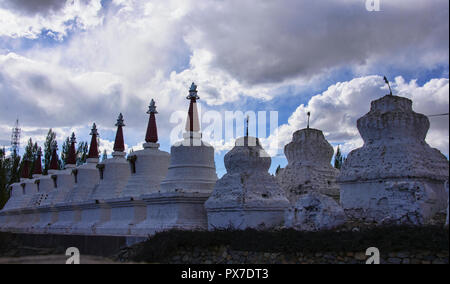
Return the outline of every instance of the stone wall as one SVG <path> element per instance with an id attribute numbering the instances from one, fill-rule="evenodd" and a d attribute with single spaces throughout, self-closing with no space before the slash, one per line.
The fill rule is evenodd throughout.
<path id="1" fill-rule="evenodd" d="M 364 264 L 368 258 L 365 253 L 368 247 L 377 247 L 380 252 L 380 263 L 385 264 L 449 264 L 449 245 L 448 230 L 433 226 L 425 228 L 397 227 L 386 227 L 346 231 L 300 232 L 292 230 L 284 230 L 268 232 L 252 230 L 240 231 L 188 232 L 175 231 L 165 232 L 156 235 L 145 242 L 121 250 L 116 256 L 116 260 L 123 262 L 132 261 L 154 263 L 185 264 Z"/>
<path id="2" fill-rule="evenodd" d="M 214 247 L 216 248 L 206 249 L 196 248 L 192 249 L 182 248 L 169 258 L 168 258 L 161 263 L 182 264 L 365 264 L 368 257 L 365 252 L 355 251 L 304 253 L 299 252 L 295 253 L 256 252 L 252 251 L 239 251 L 231 249 L 229 246 Z M 449 264 L 449 251 L 434 252 L 420 251 L 406 251 L 385 253 L 381 252 L 380 264 Z M 126 257 L 125 253 L 122 257 Z"/>

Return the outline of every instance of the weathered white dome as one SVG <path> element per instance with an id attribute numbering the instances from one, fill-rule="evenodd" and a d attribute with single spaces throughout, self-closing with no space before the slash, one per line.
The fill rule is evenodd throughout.
<path id="1" fill-rule="evenodd" d="M 295 203 L 300 195 L 310 192 L 317 192 L 339 199 L 339 187 L 335 180 L 340 172 L 331 165 L 331 160 L 334 152 L 333 148 L 328 142 L 320 130 L 310 128 L 306 128 L 297 131 L 293 134 L 293 138 L 291 142 L 285 146 L 284 151 L 286 157 L 288 161 L 288 165 L 278 173 L 277 180 L 282 188 L 286 191 L 286 194 L 291 203 Z"/>

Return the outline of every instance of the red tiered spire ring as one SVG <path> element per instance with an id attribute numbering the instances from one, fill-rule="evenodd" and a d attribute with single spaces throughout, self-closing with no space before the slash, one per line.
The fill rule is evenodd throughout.
<path id="1" fill-rule="evenodd" d="M 89 158 L 99 158 L 98 144 L 97 142 L 98 132 L 96 126 L 96 125 L 94 122 L 90 135 L 92 136 L 89 150 L 88 157 Z"/>
<path id="2" fill-rule="evenodd" d="M 148 143 L 157 143 L 158 140 L 157 129 L 155 114 L 157 114 L 156 108 L 155 101 L 152 99 L 149 106 L 149 110 L 146 112 L 150 115 L 148 124 L 147 129 L 145 141 Z"/>
<path id="3" fill-rule="evenodd" d="M 190 104 L 188 112 L 188 118 L 187 118 L 185 130 L 189 132 L 198 132 L 200 131 L 198 114 L 196 103 L 196 99 L 197 100 L 201 98 L 197 95 L 197 86 L 193 82 L 190 88 L 189 93 L 187 97 L 188 100 L 190 100 Z"/>
<path id="4" fill-rule="evenodd" d="M 42 161 L 41 163 L 42 151 L 40 147 L 38 149 L 36 160 L 35 162 L 33 171 L 33 175 L 42 175 Z"/>
<path id="5" fill-rule="evenodd" d="M 70 140 L 71 142 L 69 149 L 67 161 L 67 164 L 75 165 L 76 163 L 76 153 L 75 146 L 76 140 L 75 135 L 73 132 Z"/>
<path id="6" fill-rule="evenodd" d="M 116 123 L 115 126 L 117 126 L 117 130 L 115 140 L 114 146 L 113 150 L 116 152 L 124 152 L 125 150 L 123 133 L 123 129 L 121 129 L 125 126 L 122 113 L 120 113 Z"/>
<path id="7" fill-rule="evenodd" d="M 58 162 L 57 147 L 58 149 L 57 143 L 58 142 L 54 141 L 51 146 L 52 152 L 52 154 L 49 169 L 52 170 L 57 170 L 59 169 Z"/>
<path id="8" fill-rule="evenodd" d="M 26 159 L 25 159 L 22 166 L 21 177 L 22 178 L 26 179 L 30 177 L 29 169 L 30 165 L 29 161 Z"/>

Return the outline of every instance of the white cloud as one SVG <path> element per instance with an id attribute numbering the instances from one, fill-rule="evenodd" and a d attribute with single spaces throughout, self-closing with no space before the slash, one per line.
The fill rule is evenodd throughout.
<path id="1" fill-rule="evenodd" d="M 307 111 L 311 112 L 311 127 L 322 130 L 329 142 L 341 145 L 341 149 L 345 154 L 358 147 L 362 146 L 363 142 L 356 127 L 356 121 L 370 110 L 370 102 L 387 94 L 386 86 L 381 76 L 367 76 L 354 79 L 350 81 L 337 83 L 331 86 L 324 92 L 312 97 L 306 105 L 301 104 L 290 117 L 288 123 L 280 126 L 275 135 L 263 140 L 267 148 L 273 149 L 270 154 L 275 155 L 277 150 L 282 151 L 283 147 L 291 141 L 293 132 L 306 127 L 307 121 Z M 407 82 L 400 76 L 395 78 L 392 86 L 394 94 L 412 99 L 414 111 L 428 115 L 444 113 L 448 113 L 449 103 L 449 79 L 433 79 L 420 87 L 415 80 Z M 430 118 L 431 125 L 426 140 L 431 146 L 437 148 L 445 155 L 449 155 L 449 123 L 448 116 Z"/>
<path id="2" fill-rule="evenodd" d="M 0 36 L 7 36 L 17 38 L 21 37 L 34 39 L 38 37 L 42 31 L 48 30 L 51 35 L 55 35 L 55 38 L 60 39 L 68 34 L 66 33 L 74 28 L 83 29 L 88 29 L 96 26 L 102 23 L 103 17 L 99 13 L 102 7 L 101 0 L 96 0 L 88 1 L 80 0 L 66 1 L 65 5 L 57 4 L 56 10 L 52 9 L 52 5 L 41 8 L 35 4 L 39 1 L 34 0 L 25 2 L 20 0 L 20 3 L 32 4 L 28 6 L 24 5 L 13 5 L 13 9 L 7 9 L 11 6 L 6 3 L 1 3 L 0 10 Z M 30 11 L 34 13 L 22 13 L 22 11 L 28 12 Z M 27 8 L 34 4 L 36 7 Z"/>
<path id="3" fill-rule="evenodd" d="M 43 6 L 24 7 L 26 13 L 0 5 L 0 36 L 18 38 L 35 38 L 47 30 L 60 40 L 59 44 L 37 45 L 30 49 L 2 52 L 8 49 L 0 46 L 0 122 L 7 130 L 0 129 L 0 142 L 9 139 L 11 125 L 18 115 L 23 125 L 40 129 L 40 140 L 50 126 L 61 132 L 58 136 L 66 137 L 73 128 L 88 138 L 88 127 L 95 121 L 101 130 L 113 131 L 117 113 L 122 112 L 125 118 L 125 142 L 140 147 L 149 115 L 144 112 L 151 98 L 155 99 L 160 113 L 157 118 L 160 137 L 168 137 L 173 125 L 168 121 L 172 112 L 187 110 L 186 91 L 192 81 L 198 83 L 201 102 L 206 102 L 205 108 L 218 107 L 228 102 L 238 103 L 244 97 L 251 97 L 264 102 L 285 93 L 287 89 L 323 88 L 323 82 L 328 79 L 331 72 L 345 68 L 357 74 L 382 74 L 381 70 L 396 68 L 404 70 L 428 70 L 440 65 L 448 66 L 448 1 L 383 1 L 383 13 L 367 13 L 363 1 L 358 0 L 311 2 L 289 0 L 277 1 L 194 1 L 190 0 L 140 1 L 113 0 L 107 7 L 101 7 L 101 1 L 73 0 L 60 7 L 50 0 Z M 345 143 L 342 150 L 347 151 L 361 144 L 355 125 L 355 119 L 368 111 L 370 100 L 379 97 L 382 84 L 379 77 L 367 76 L 330 86 L 326 92 L 312 98 L 307 106 L 301 105 L 291 117 L 288 124 L 280 127 L 280 142 L 289 141 L 293 131 L 305 126 L 305 110 L 312 110 L 313 126 L 324 130 L 328 138 L 334 143 Z M 439 92 L 440 104 L 429 101 L 431 90 L 446 90 L 439 87 L 443 79 L 428 82 L 425 86 L 418 86 L 413 82 L 403 83 L 398 79 L 396 91 L 418 95 L 414 106 L 425 113 L 446 103 Z M 448 142 L 440 133 L 449 129 L 436 118 L 431 120 L 432 128 L 428 137 L 431 144 L 448 153 Z M 232 141 L 227 141 L 224 146 L 218 142 L 218 149 L 227 149 Z"/>

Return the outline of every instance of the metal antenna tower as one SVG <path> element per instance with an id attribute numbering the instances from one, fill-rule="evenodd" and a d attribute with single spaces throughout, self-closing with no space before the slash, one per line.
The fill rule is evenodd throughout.
<path id="1" fill-rule="evenodd" d="M 19 127 L 19 121 L 17 118 L 14 128 L 12 129 L 11 142 L 11 148 L 12 152 L 18 155 L 19 153 L 20 144 L 21 130 Z"/>

